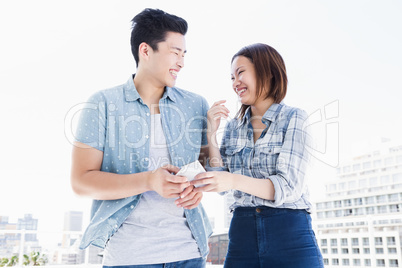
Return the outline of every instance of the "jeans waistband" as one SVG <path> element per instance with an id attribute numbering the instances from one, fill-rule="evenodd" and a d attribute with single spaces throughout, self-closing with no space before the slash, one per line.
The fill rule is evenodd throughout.
<path id="1" fill-rule="evenodd" d="M 279 208 L 275 208 L 264 206 L 259 206 L 255 207 L 238 207 L 234 209 L 234 215 L 239 216 L 244 216 L 265 215 L 272 215 L 283 214 L 300 213 L 304 213 L 308 214 L 307 210 L 301 209 L 297 209 Z"/>

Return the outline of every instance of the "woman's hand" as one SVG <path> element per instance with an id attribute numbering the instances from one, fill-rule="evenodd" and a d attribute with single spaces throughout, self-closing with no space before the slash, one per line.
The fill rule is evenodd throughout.
<path id="1" fill-rule="evenodd" d="M 228 191 L 235 188 L 234 183 L 237 176 L 228 172 L 222 171 L 215 171 L 213 172 L 207 172 L 201 173 L 195 176 L 194 180 L 190 182 L 192 186 L 193 185 L 205 184 L 205 186 L 196 188 L 192 191 L 199 192 L 221 192 Z"/>
<path id="2" fill-rule="evenodd" d="M 222 117 L 227 119 L 229 112 L 229 110 L 222 104 L 226 102 L 226 100 L 221 100 L 214 103 L 207 113 L 208 125 L 208 132 L 207 132 L 209 137 L 216 134 L 217 129 L 218 130 L 220 123 Z"/>
<path id="3" fill-rule="evenodd" d="M 194 191 L 194 189 L 196 189 L 193 185 L 190 185 L 180 194 L 180 198 L 175 201 L 175 203 L 178 207 L 182 207 L 186 209 L 192 209 L 198 206 L 200 203 L 203 196 L 203 193 Z"/>

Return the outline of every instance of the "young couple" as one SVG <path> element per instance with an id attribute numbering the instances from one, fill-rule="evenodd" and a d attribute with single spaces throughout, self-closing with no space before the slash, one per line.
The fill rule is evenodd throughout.
<path id="1" fill-rule="evenodd" d="M 156 9 L 146 9 L 132 19 L 131 47 L 137 66 L 136 72 L 125 84 L 95 93 L 82 111 L 72 155 L 71 183 L 75 193 L 93 198 L 90 223 L 82 239 L 81 248 L 86 248 L 89 244 L 104 248 L 103 267 L 162 267 L 193 268 L 204 267 L 208 251 L 208 237 L 213 233 L 201 203 L 202 192 L 220 192 L 233 191 L 235 200 L 231 208 L 234 212 L 229 232 L 229 245 L 224 267 L 274 267 L 309 268 L 323 267 L 322 258 L 311 227 L 311 207 L 305 182 L 305 172 L 308 161 L 307 147 L 310 138 L 305 128 L 307 114 L 302 110 L 284 105 L 282 101 L 286 94 L 287 79 L 284 61 L 276 50 L 266 44 L 255 44 L 243 48 L 233 56 L 231 64 L 232 89 L 242 103 L 240 111 L 226 126 L 220 150 L 217 145 L 216 134 L 221 118 L 227 118 L 229 112 L 222 101 L 217 101 L 210 109 L 204 97 L 174 87 L 177 76 L 183 67 L 186 50 L 185 39 L 187 24 L 184 19 Z M 198 159 L 209 170 L 196 176 L 196 181 L 188 182 L 185 177 L 175 175 L 182 166 Z M 206 184 L 196 189 L 194 184 Z"/>

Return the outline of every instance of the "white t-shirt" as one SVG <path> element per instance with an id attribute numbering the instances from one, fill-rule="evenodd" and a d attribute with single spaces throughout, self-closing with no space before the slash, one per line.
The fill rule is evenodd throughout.
<path id="1" fill-rule="evenodd" d="M 186 220 L 183 208 L 179 208 L 174 204 L 175 198 L 167 199 L 162 197 L 157 193 L 153 191 L 144 192 L 137 206 L 115 234 L 111 237 L 106 246 L 103 261 L 103 265 L 111 266 L 114 265 L 128 265 L 151 264 L 174 262 L 201 257 L 196 241 L 193 237 Z M 150 165 L 149 170 L 154 170 L 166 164 L 170 164 L 170 159 L 165 137 L 162 127 L 160 114 L 151 115 L 150 148 Z"/>

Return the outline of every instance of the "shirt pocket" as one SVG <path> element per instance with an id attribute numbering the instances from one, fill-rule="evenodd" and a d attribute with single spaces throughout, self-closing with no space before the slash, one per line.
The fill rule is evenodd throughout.
<path id="1" fill-rule="evenodd" d="M 236 174 L 242 174 L 243 163 L 243 159 L 242 155 L 245 147 L 244 145 L 238 145 L 236 146 L 230 146 L 226 147 L 225 151 L 226 159 L 226 164 L 229 169 L 230 172 Z"/>
<path id="2" fill-rule="evenodd" d="M 272 175 L 276 175 L 277 167 L 277 162 L 279 155 L 280 154 L 282 150 L 282 146 L 280 145 L 269 145 L 265 148 L 261 148 L 260 152 L 255 155 L 259 158 L 257 159 L 258 163 L 258 167 L 261 173 L 267 175 L 265 176 Z"/>

